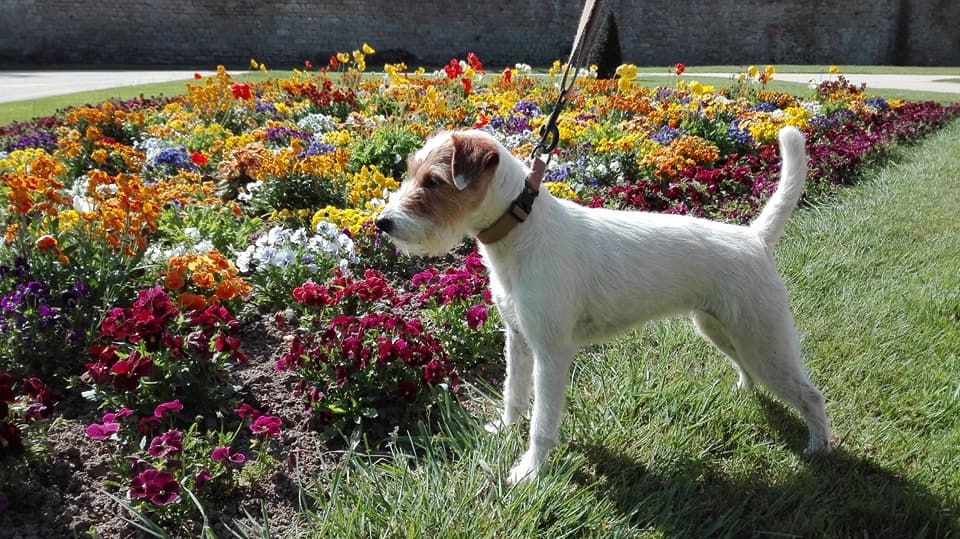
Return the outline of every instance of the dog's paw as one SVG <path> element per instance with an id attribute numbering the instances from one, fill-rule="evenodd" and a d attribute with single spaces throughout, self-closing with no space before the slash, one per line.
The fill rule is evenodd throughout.
<path id="1" fill-rule="evenodd" d="M 536 478 L 539 472 L 540 467 L 540 463 L 537 462 L 532 453 L 529 451 L 523 455 L 519 461 L 511 470 L 507 479 L 508 484 L 512 485 L 516 485 L 522 482 L 530 481 Z"/>
<path id="2" fill-rule="evenodd" d="M 831 454 L 832 448 L 830 440 L 825 440 L 811 439 L 803 452 L 804 459 L 811 460 Z"/>
<path id="3" fill-rule="evenodd" d="M 499 419 L 489 422 L 484 425 L 484 430 L 491 434 L 496 434 L 502 431 L 508 426 L 506 422 L 502 419 Z"/>

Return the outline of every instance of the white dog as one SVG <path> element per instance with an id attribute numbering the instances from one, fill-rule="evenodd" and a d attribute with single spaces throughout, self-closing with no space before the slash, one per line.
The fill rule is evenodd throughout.
<path id="1" fill-rule="evenodd" d="M 799 411 L 809 427 L 808 452 L 829 452 L 831 434 L 821 393 L 810 382 L 800 359 L 800 348 L 785 289 L 772 260 L 772 250 L 800 196 L 806 172 L 805 140 L 797 128 L 785 127 L 779 135 L 783 163 L 780 185 L 755 222 L 746 227 L 675 215 L 586 208 L 541 191 L 530 209 L 509 218 L 512 203 L 521 197 L 531 170 L 489 135 L 480 131 L 445 132 L 432 138 L 408 160 L 408 175 L 375 222 L 401 249 L 412 254 L 441 255 L 455 247 L 466 236 L 480 237 L 480 251 L 490 271 L 493 298 L 506 325 L 506 377 L 502 418 L 486 427 L 493 432 L 516 421 L 528 407 L 532 375 L 534 398 L 528 449 L 508 475 L 511 484 L 536 475 L 556 442 L 571 362 L 580 346 L 608 339 L 648 320 L 690 313 L 700 334 L 729 357 L 739 373 L 738 389 L 751 389 L 757 381 Z"/>

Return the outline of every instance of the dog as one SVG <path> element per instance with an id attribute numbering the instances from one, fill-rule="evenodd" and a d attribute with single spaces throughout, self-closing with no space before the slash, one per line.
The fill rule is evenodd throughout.
<path id="1" fill-rule="evenodd" d="M 529 203 L 531 169 L 486 132 L 475 130 L 444 132 L 432 137 L 408 159 L 407 175 L 375 221 L 375 225 L 407 254 L 437 256 L 447 253 L 468 236 L 479 237 L 479 250 L 489 270 L 492 295 L 506 328 L 506 373 L 502 417 L 486 426 L 493 433 L 517 421 L 529 406 L 531 385 L 534 393 L 528 448 L 508 474 L 511 485 L 536 476 L 556 443 L 571 363 L 580 346 L 606 340 L 650 320 L 682 314 L 691 315 L 698 333 L 728 357 L 740 375 L 735 388 L 750 391 L 757 382 L 801 413 L 810 431 L 806 453 L 829 452 L 831 435 L 822 394 L 810 381 L 801 360 L 799 339 L 789 307 L 787 292 L 775 266 L 771 253 L 798 201 L 806 176 L 805 140 L 798 128 L 786 127 L 778 132 L 782 163 L 780 184 L 757 218 L 747 227 L 685 216 L 584 207 L 552 196 L 546 189 L 531 193 L 535 201 L 518 214 L 514 202 L 525 197 Z M 507 221 L 507 231 L 491 241 L 483 236 Z"/>

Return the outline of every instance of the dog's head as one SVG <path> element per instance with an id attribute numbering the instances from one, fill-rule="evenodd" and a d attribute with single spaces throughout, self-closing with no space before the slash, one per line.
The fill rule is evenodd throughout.
<path id="1" fill-rule="evenodd" d="M 390 196 L 388 203 L 376 221 L 376 226 L 390 237 L 400 249 L 410 254 L 436 256 L 449 252 L 467 235 L 475 232 L 492 222 L 490 203 L 488 196 L 501 162 L 502 148 L 489 134 L 472 130 L 441 133 L 429 139 L 423 147 L 408 158 L 408 171 L 399 189 Z"/>

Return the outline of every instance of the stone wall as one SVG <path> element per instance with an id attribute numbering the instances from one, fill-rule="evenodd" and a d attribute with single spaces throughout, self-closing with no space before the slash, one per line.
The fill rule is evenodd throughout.
<path id="1" fill-rule="evenodd" d="M 307 58 L 321 64 L 333 51 L 354 49 L 366 41 L 382 52 L 370 65 L 378 70 L 384 60 L 403 58 L 414 64 L 438 65 L 473 50 L 490 67 L 521 61 L 539 66 L 567 56 L 582 4 L 582 0 L 554 0 L 534 2 L 475 1 L 359 0 L 324 1 L 292 0 L 187 1 L 183 0 L 0 0 L 0 65 L 81 64 L 244 65 L 253 57 L 277 67 L 299 65 Z M 960 65 L 960 0 L 672 0 L 608 0 L 606 4 L 616 17 L 624 60 L 643 65 L 691 64 L 814 63 Z"/>

